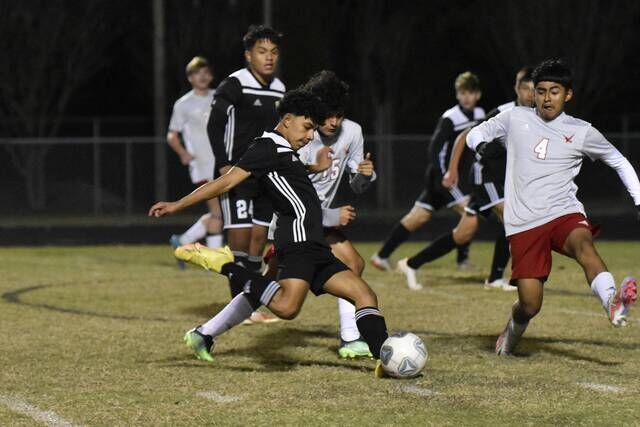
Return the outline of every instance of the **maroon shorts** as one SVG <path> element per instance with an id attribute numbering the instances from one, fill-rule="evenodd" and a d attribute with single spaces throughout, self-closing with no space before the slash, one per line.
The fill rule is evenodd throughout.
<path id="1" fill-rule="evenodd" d="M 545 282 L 551 272 L 552 258 L 551 250 L 562 253 L 562 249 L 568 236 L 574 229 L 581 228 L 587 229 L 595 235 L 598 231 L 585 216 L 579 213 L 574 213 L 562 216 L 540 226 L 512 235 L 508 237 L 512 259 L 512 271 L 511 280 L 530 278 L 537 278 Z"/>

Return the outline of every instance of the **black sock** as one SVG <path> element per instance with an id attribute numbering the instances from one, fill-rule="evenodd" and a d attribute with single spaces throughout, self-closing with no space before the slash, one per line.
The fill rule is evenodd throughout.
<path id="1" fill-rule="evenodd" d="M 504 232 L 504 230 L 501 230 L 495 240 L 493 257 L 490 276 L 489 277 L 489 283 L 494 281 L 503 277 L 505 269 L 510 257 L 510 253 L 509 244 Z"/>
<path id="2" fill-rule="evenodd" d="M 361 335 L 367 343 L 371 352 L 375 359 L 379 359 L 381 346 L 388 337 L 385 320 L 376 307 L 365 307 L 356 311 L 355 316 L 358 329 Z"/>
<path id="3" fill-rule="evenodd" d="M 255 310 L 262 305 L 267 306 L 277 291 L 280 287 L 278 283 L 260 275 L 234 263 L 227 263 L 222 268 L 221 273 L 229 278 L 232 289 L 239 289 L 238 293 L 243 292 Z"/>
<path id="4" fill-rule="evenodd" d="M 468 260 L 469 256 L 469 248 L 471 243 L 469 241 L 468 243 L 461 245 L 457 247 L 457 263 L 460 264 Z"/>
<path id="5" fill-rule="evenodd" d="M 391 254 L 397 247 L 408 239 L 411 234 L 411 232 L 404 227 L 402 223 L 398 223 L 392 230 L 389 236 L 384 243 L 382 247 L 378 252 L 378 256 L 382 258 L 388 258 Z"/>
<path id="6" fill-rule="evenodd" d="M 428 246 L 413 257 L 409 258 L 407 263 L 410 268 L 417 269 L 424 264 L 439 258 L 452 250 L 456 247 L 452 233 L 448 233 L 441 236 L 434 241 Z"/>
<path id="7" fill-rule="evenodd" d="M 233 251 L 234 257 L 234 263 L 239 266 L 246 268 L 248 261 L 248 254 L 244 252 L 238 251 Z M 241 283 L 230 280 L 229 282 L 231 297 L 232 299 L 243 291 L 244 282 Z"/>
<path id="8" fill-rule="evenodd" d="M 249 255 L 246 262 L 245 266 L 251 271 L 254 271 L 260 273 L 262 268 L 262 257 L 260 256 L 253 256 Z"/>

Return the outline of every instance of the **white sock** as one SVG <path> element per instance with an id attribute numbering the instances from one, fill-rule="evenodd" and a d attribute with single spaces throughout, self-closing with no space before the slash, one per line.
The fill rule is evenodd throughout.
<path id="1" fill-rule="evenodd" d="M 206 236 L 206 246 L 207 246 L 211 248 L 215 248 L 222 247 L 223 241 L 223 235 L 221 234 L 211 234 Z"/>
<path id="2" fill-rule="evenodd" d="M 209 218 L 212 214 L 206 214 L 201 216 L 198 221 L 191 226 L 187 231 L 180 236 L 180 244 L 183 245 L 197 242 L 202 239 L 207 235 L 206 223 Z"/>
<path id="3" fill-rule="evenodd" d="M 610 272 L 605 271 L 598 274 L 593 280 L 591 284 L 591 288 L 594 294 L 600 299 L 601 303 L 605 310 L 608 310 L 608 303 L 611 296 L 616 292 L 616 288 L 614 278 Z"/>
<path id="4" fill-rule="evenodd" d="M 355 306 L 349 302 L 341 298 L 338 298 L 338 306 L 340 321 L 340 333 L 342 340 L 347 342 L 356 340 L 360 337 L 360 333 L 357 327 L 355 317 Z"/>
<path id="5" fill-rule="evenodd" d="M 232 328 L 251 316 L 253 309 L 250 304 L 244 293 L 240 293 L 233 298 L 218 314 L 198 328 L 203 334 L 209 335 L 215 338 L 228 330 Z"/>

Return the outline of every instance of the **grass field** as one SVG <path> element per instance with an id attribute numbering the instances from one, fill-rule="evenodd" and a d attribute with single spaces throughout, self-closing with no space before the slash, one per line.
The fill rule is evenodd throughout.
<path id="1" fill-rule="evenodd" d="M 640 425 L 640 323 L 635 320 L 624 330 L 611 327 L 575 263 L 556 255 L 542 313 L 530 326 L 515 358 L 497 358 L 491 348 L 505 324 L 514 293 L 484 290 L 480 285 L 491 254 L 491 245 L 477 242 L 472 247 L 473 272 L 456 272 L 452 258 L 446 258 L 419 272 L 425 289 L 416 293 L 405 288 L 402 276 L 366 269 L 365 278 L 377 293 L 390 331 L 409 330 L 423 337 L 431 354 L 423 376 L 410 380 L 374 379 L 372 372 L 374 361 L 341 361 L 336 355 L 338 330 L 336 301 L 331 297 L 309 297 L 298 319 L 271 325 L 241 326 L 217 339 L 213 365 L 195 360 L 182 342 L 183 332 L 218 311 L 228 299 L 228 289 L 222 277 L 194 268 L 178 271 L 166 246 L 0 248 L 0 425 L 15 425 L 235 425 Z M 638 243 L 600 242 L 598 247 L 618 281 L 628 274 L 639 276 Z M 419 248 L 413 243 L 399 249 L 397 259 Z M 357 245 L 367 259 L 374 249 L 372 244 Z"/>

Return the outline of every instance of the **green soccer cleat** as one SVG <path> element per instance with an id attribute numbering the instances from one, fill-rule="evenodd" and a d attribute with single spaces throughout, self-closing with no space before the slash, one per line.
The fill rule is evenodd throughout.
<path id="1" fill-rule="evenodd" d="M 220 273 L 223 266 L 234 261 L 234 256 L 229 247 L 227 246 L 220 248 L 210 248 L 199 243 L 182 245 L 174 250 L 174 254 L 177 259 L 197 265 L 205 269 L 214 271 Z"/>
<path id="2" fill-rule="evenodd" d="M 196 329 L 198 328 L 194 328 L 185 333 L 184 338 L 183 338 L 187 346 L 193 351 L 197 358 L 197 359 L 209 362 L 213 362 L 213 357 L 210 355 L 215 343 L 211 336 L 203 334 Z"/>
<path id="3" fill-rule="evenodd" d="M 372 353 L 371 353 L 367 343 L 360 339 L 358 339 L 353 341 L 347 342 L 341 340 L 341 346 L 338 350 L 339 357 L 343 359 L 368 358 L 373 359 Z"/>

